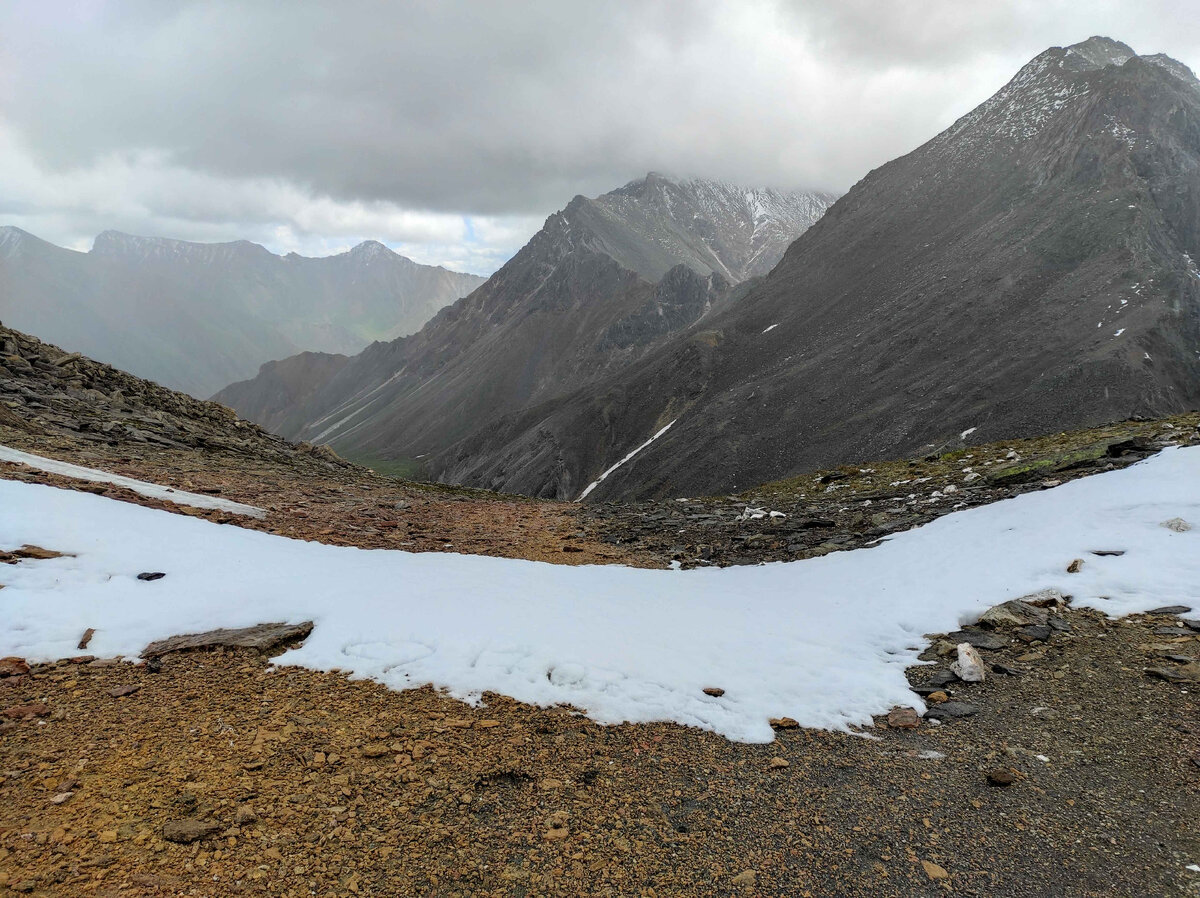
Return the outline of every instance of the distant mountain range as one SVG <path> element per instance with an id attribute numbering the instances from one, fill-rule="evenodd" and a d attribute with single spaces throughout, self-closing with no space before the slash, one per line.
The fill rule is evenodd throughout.
<path id="1" fill-rule="evenodd" d="M 303 365 L 294 359 L 222 394 L 222 401 L 287 435 L 327 442 L 353 456 L 422 460 L 427 474 L 444 481 L 561 498 L 603 499 L 730 492 L 806 470 L 1102 423 L 1138 414 L 1159 415 L 1200 407 L 1200 84 L 1186 66 L 1163 55 L 1138 56 L 1125 44 L 1099 37 L 1037 55 L 1001 91 L 920 148 L 870 173 L 800 236 L 764 278 L 770 254 L 755 255 L 752 195 L 651 177 L 595 201 L 574 200 L 489 284 L 441 314 L 417 336 L 372 347 L 355 359 Z M 704 206 L 722 196 L 728 219 Z"/>
<path id="2" fill-rule="evenodd" d="M 214 397 L 252 419 L 283 434 L 330 443 L 351 458 L 390 463 L 410 472 L 438 472 L 443 454 L 459 441 L 480 438 L 501 417 L 592 384 L 605 375 L 622 371 L 667 339 L 733 301 L 779 260 L 789 243 L 817 220 L 835 198 L 823 193 L 752 189 L 708 180 L 678 180 L 655 173 L 595 199 L 579 196 L 550 218 L 526 246 L 476 292 L 443 310 L 416 335 L 371 346 L 354 358 L 309 353 L 265 365 L 256 379 L 232 385 Z"/>
<path id="3" fill-rule="evenodd" d="M 485 278 L 418 264 L 371 240 L 345 253 L 324 258 L 278 256 L 251 242 L 204 244 L 104 231 L 87 254 L 61 248 L 14 227 L 0 227 L 0 319 L 6 324 L 165 385 L 204 398 L 234 380 L 252 375 L 263 362 L 307 350 L 354 354 L 375 340 L 386 340 L 418 330 L 437 310 L 480 285 Z"/>

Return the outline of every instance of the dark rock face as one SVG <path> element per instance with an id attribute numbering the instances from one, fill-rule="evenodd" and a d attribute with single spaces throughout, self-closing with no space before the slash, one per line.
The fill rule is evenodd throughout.
<path id="1" fill-rule="evenodd" d="M 824 194 L 763 192 L 704 181 L 677 181 L 652 175 L 596 199 L 578 197 L 550 218 L 524 249 L 473 294 L 443 310 L 417 334 L 389 343 L 375 344 L 351 359 L 309 356 L 267 365 L 256 379 L 231 386 L 214 397 L 278 433 L 328 443 L 350 458 L 418 461 L 432 477 L 515 489 L 513 480 L 502 473 L 469 470 L 455 444 L 471 445 L 501 417 L 588 387 L 603 377 L 623 370 L 667 339 L 739 298 L 756 274 L 774 265 L 789 241 L 807 228 L 833 200 Z M 580 467 L 550 450 L 541 454 L 547 465 L 536 480 L 520 480 L 519 488 L 542 495 L 575 498 Z"/>
<path id="2" fill-rule="evenodd" d="M 718 311 L 620 372 L 584 390 L 508 416 L 454 451 L 473 462 L 446 467 L 464 482 L 544 495 L 545 484 L 590 481 L 672 420 L 675 426 L 596 489 L 588 499 L 712 495 L 839 463 L 864 462 L 1097 424 L 1140 414 L 1155 417 L 1200 406 L 1200 119 L 1200 86 L 1183 65 L 1162 57 L 1139 57 L 1113 40 L 1095 39 L 1040 54 L 996 95 L 919 149 L 870 173 L 792 245 L 779 265 L 741 300 Z"/>
<path id="3" fill-rule="evenodd" d="M 28 333 L 201 398 L 238 379 L 251 376 L 262 363 L 307 350 L 341 353 L 358 352 L 374 340 L 390 339 L 417 331 L 437 310 L 479 286 L 484 278 L 418 264 L 375 242 L 366 242 L 348 252 L 325 258 L 275 255 L 254 243 L 203 244 L 106 232 L 98 236 L 91 252 L 81 253 L 55 246 L 15 228 L 0 226 L 0 319 Z"/>

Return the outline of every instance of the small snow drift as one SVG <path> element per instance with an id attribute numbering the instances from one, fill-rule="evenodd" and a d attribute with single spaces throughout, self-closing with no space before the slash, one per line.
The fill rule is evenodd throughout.
<path id="1" fill-rule="evenodd" d="M 343 670 L 401 689 L 432 683 L 469 702 L 492 690 L 535 704 L 571 703 L 599 722 L 671 720 L 749 742 L 772 739 L 771 718 L 790 718 L 808 727 L 844 728 L 913 701 L 904 672 L 925 645 L 924 633 L 949 632 L 998 603 L 1045 589 L 1058 589 L 1111 614 L 1125 614 L 1173 603 L 1192 605 L 1200 572 L 1200 529 L 1164 526 L 1169 521 L 1200 522 L 1200 448 L 1173 449 L 1131 467 L 949 515 L 873 548 L 788 563 L 679 572 L 605 566 L 571 567 L 488 557 L 357 549 L 302 542 L 47 486 L 0 480 L 0 552 L 28 543 L 72 554 L 0 566 L 0 654 L 40 660 L 73 655 L 81 631 L 95 626 L 90 652 L 134 656 L 148 643 L 176 634 L 278 621 L 315 621 L 305 645 L 280 656 L 279 663 Z M 1088 557 L 1080 573 L 1066 574 L 1067 561 Z M 167 573 L 151 584 L 136 578 L 148 569 Z M 1096 555 L 1096 547 L 1124 553 Z"/>
<path id="2" fill-rule="evenodd" d="M 234 514 L 258 518 L 267 516 L 264 509 L 229 500 L 167 487 L 99 470 L 44 457 L 0 445 L 0 461 L 20 464 L 42 471 L 91 482 L 107 483 L 128 489 L 141 495 L 195 508 L 225 511 Z"/>

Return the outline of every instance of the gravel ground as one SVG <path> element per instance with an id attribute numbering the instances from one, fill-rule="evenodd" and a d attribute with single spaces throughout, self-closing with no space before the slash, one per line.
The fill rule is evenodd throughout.
<path id="1" fill-rule="evenodd" d="M 253 653 L 216 652 L 168 655 L 158 673 L 127 663 L 63 662 L 0 681 L 1 705 L 43 703 L 48 715 L 0 725 L 0 881 L 17 892 L 38 895 L 480 895 L 1113 896 L 1199 895 L 1200 875 L 1185 868 L 1200 860 L 1200 728 L 1196 689 L 1147 676 L 1165 638 L 1174 654 L 1200 655 L 1196 636 L 1165 637 L 1153 631 L 1174 621 L 1160 616 L 1111 622 L 1088 610 L 1066 614 L 1072 628 L 1036 650 L 1020 644 L 984 655 L 1019 672 L 951 688 L 952 697 L 978 706 L 975 716 L 905 729 L 880 725 L 861 735 L 782 729 L 771 745 L 742 745 L 674 724 L 600 727 L 566 708 L 536 709 L 494 695 L 474 709 L 427 689 L 399 693 L 334 674 L 277 668 Z M 206 836 L 184 845 L 163 838 L 188 819 Z M 988 773 L 1010 768 L 1013 785 L 991 785 Z M 942 666 L 913 669 L 916 684 Z"/>

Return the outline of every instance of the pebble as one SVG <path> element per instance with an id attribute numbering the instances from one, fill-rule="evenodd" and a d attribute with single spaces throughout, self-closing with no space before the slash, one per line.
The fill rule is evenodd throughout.
<path id="1" fill-rule="evenodd" d="M 1183 605 L 1172 605 L 1157 607 L 1146 612 L 1147 615 L 1155 615 L 1159 614 L 1166 615 L 1178 615 L 1188 613 L 1193 609 L 1189 606 Z"/>
<path id="2" fill-rule="evenodd" d="M 724 695 L 726 691 L 722 688 L 716 687 L 706 687 L 702 690 L 704 694 L 713 697 L 720 697 Z"/>
<path id="3" fill-rule="evenodd" d="M 776 729 L 795 729 L 799 727 L 798 723 L 795 719 L 788 717 L 782 717 L 778 718 L 771 718 L 769 721 L 770 726 Z"/>
<path id="4" fill-rule="evenodd" d="M 208 837 L 223 829 L 222 824 L 209 820 L 201 820 L 197 818 L 187 818 L 169 822 L 163 826 L 162 831 L 163 838 L 168 841 L 183 844 L 188 844 Z"/>
<path id="5" fill-rule="evenodd" d="M 990 785 L 1004 787 L 1011 785 L 1016 781 L 1017 777 L 1016 771 L 1008 767 L 1001 767 L 990 770 L 987 774 L 987 780 Z"/>
<path id="6" fill-rule="evenodd" d="M 1080 572 L 1084 564 L 1083 559 L 1076 558 L 1067 567 L 1066 571 L 1069 573 L 1076 573 Z"/>
<path id="7" fill-rule="evenodd" d="M 1192 525 L 1181 517 L 1176 517 L 1163 522 L 1162 526 L 1175 532 L 1182 533 L 1192 530 Z"/>
<path id="8" fill-rule="evenodd" d="M 167 575 L 163 572 L 142 572 L 137 575 L 137 579 L 141 581 L 153 581 L 161 579 Z"/>
<path id="9" fill-rule="evenodd" d="M 779 757 L 773 757 L 769 762 L 769 767 L 773 769 L 780 769 L 789 767 L 790 763 L 786 759 Z"/>

